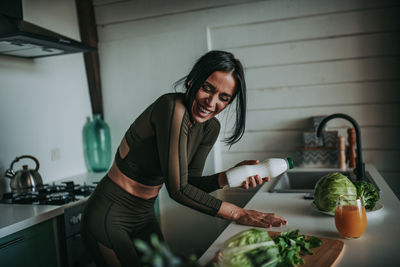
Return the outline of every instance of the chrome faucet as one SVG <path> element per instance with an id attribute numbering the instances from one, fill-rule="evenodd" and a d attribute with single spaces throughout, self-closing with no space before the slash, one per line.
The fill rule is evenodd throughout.
<path id="1" fill-rule="evenodd" d="M 362 157 L 361 136 L 360 128 L 358 124 L 353 118 L 348 115 L 340 113 L 336 113 L 328 116 L 321 121 L 318 127 L 317 132 L 317 137 L 320 137 L 322 133 L 322 130 L 326 123 L 330 120 L 336 118 L 340 118 L 345 119 L 352 123 L 355 129 L 356 135 L 357 156 L 356 157 L 356 167 L 354 171 L 355 176 L 356 174 L 357 180 L 368 180 L 366 179 L 365 170 L 365 166 Z"/>

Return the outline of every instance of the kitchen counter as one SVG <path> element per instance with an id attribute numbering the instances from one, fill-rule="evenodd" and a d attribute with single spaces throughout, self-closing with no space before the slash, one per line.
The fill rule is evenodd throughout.
<path id="1" fill-rule="evenodd" d="M 18 204 L 0 204 L 0 238 L 4 237 L 42 222 L 63 214 L 65 209 L 86 200 L 86 198 L 63 205 L 40 205 Z M 66 181 L 72 181 L 76 184 L 84 184 L 91 185 L 99 181 L 103 177 L 105 173 L 85 173 L 83 174 L 77 175 L 61 179 L 54 182 L 57 184 Z"/>
<path id="2" fill-rule="evenodd" d="M 398 256 L 400 244 L 400 202 L 373 165 L 366 163 L 366 169 L 371 175 L 381 190 L 381 198 L 378 203 L 383 204 L 384 208 L 373 213 L 368 213 L 367 218 L 368 218 L 366 231 L 359 239 L 351 240 L 342 239 L 339 235 L 336 229 L 333 216 L 323 214 L 311 207 L 312 200 L 308 200 L 304 199 L 304 193 L 269 193 L 268 190 L 272 183 L 265 183 L 247 204 L 244 208 L 257 210 L 265 212 L 273 212 L 279 214 L 288 220 L 288 225 L 279 228 L 275 227 L 268 229 L 274 231 L 279 231 L 300 229 L 301 234 L 313 235 L 319 237 L 323 237 L 342 240 L 345 244 L 344 249 L 338 261 L 336 266 L 398 266 Z M 222 246 L 223 242 L 235 234 L 251 227 L 230 223 L 226 229 L 219 236 L 202 256 L 198 261 L 203 265 L 209 261 Z"/>

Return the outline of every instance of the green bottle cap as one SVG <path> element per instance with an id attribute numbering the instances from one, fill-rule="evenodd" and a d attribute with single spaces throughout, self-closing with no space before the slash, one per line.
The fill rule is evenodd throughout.
<path id="1" fill-rule="evenodd" d="M 292 169 L 294 166 L 293 160 L 289 157 L 288 156 L 287 160 L 289 167 L 289 169 Z"/>

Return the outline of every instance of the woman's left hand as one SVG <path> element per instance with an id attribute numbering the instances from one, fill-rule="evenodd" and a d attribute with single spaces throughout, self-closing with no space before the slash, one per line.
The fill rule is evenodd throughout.
<path id="1" fill-rule="evenodd" d="M 257 186 L 257 185 L 261 185 L 263 182 L 267 182 L 271 180 L 270 179 L 269 177 L 261 177 L 257 174 L 258 175 L 251 176 L 244 180 L 242 183 L 241 187 L 245 189 L 253 188 Z M 259 160 L 245 160 L 235 165 L 235 167 L 245 165 L 255 165 L 259 163 Z"/>
<path id="2" fill-rule="evenodd" d="M 239 224 L 250 226 L 263 227 L 267 228 L 274 227 L 280 227 L 287 224 L 287 220 L 277 214 L 271 213 L 267 213 L 261 212 L 254 210 L 249 210 L 241 208 L 232 213 L 232 220 Z"/>

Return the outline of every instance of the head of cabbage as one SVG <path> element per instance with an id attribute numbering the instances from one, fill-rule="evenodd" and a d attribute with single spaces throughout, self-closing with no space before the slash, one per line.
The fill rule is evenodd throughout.
<path id="1" fill-rule="evenodd" d="M 252 267 L 256 266 L 269 267 L 274 267 L 278 264 L 279 258 L 279 250 L 277 246 L 266 230 L 256 228 L 252 228 L 243 231 L 235 235 L 223 243 L 225 244 L 221 250 L 222 255 L 217 266 L 220 267 Z"/>
<path id="2" fill-rule="evenodd" d="M 330 173 L 324 176 L 319 179 L 315 186 L 314 193 L 314 202 L 318 209 L 329 212 L 334 212 L 337 198 L 342 194 L 357 195 L 357 190 L 353 183 L 344 175 L 340 173 L 336 172 L 334 173 Z"/>

